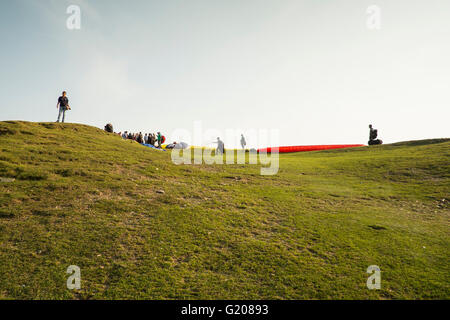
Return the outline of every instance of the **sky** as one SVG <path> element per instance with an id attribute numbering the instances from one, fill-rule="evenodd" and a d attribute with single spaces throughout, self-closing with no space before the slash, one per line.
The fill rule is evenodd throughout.
<path id="1" fill-rule="evenodd" d="M 246 134 L 249 147 L 348 143 L 367 144 L 370 123 L 378 129 L 379 137 L 386 143 L 409 140 L 450 137 L 450 1 L 362 0 L 141 0 L 1 0 L 0 8 L 0 120 L 55 121 L 57 117 L 56 102 L 62 91 L 67 90 L 72 110 L 67 113 L 67 122 L 81 123 L 103 128 L 106 123 L 112 123 L 115 131 L 152 132 L 161 131 L 170 140 L 180 139 L 190 143 L 209 145 L 216 136 L 221 136 L 227 147 L 237 146 L 241 133 Z M 70 5 L 78 5 L 81 11 L 81 29 L 69 30 L 66 23 L 70 15 L 66 11 Z M 380 9 L 379 29 L 368 28 L 367 21 L 372 15 L 366 11 L 373 4 Z M 234 137 L 226 134 L 227 130 L 235 133 Z"/>

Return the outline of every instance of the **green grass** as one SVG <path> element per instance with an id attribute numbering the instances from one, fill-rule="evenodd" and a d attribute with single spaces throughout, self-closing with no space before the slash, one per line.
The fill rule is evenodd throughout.
<path id="1" fill-rule="evenodd" d="M 418 299 L 450 299 L 449 239 L 450 139 L 401 143 L 392 145 L 281 155 L 279 173 L 273 176 L 260 176 L 260 165 L 173 165 L 169 153 L 150 149 L 88 126 L 71 124 L 0 122 L 0 267 L 0 298 L 5 299 Z M 66 288 L 66 269 L 70 264 L 81 267 L 82 289 L 71 291 Z M 381 290 L 367 290 L 368 265 L 378 265 L 381 269 Z"/>

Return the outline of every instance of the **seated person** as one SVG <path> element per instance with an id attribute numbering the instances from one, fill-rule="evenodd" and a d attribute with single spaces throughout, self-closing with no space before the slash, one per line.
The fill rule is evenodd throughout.
<path id="1" fill-rule="evenodd" d="M 374 129 L 371 124 L 369 126 L 370 132 L 368 145 L 380 145 L 384 142 L 381 141 L 383 140 L 377 139 L 377 133 L 378 135 L 377 129 Z"/>
<path id="2" fill-rule="evenodd" d="M 172 143 L 167 145 L 166 148 L 167 149 L 174 149 L 177 144 L 178 143 L 174 142 Z"/>
<path id="3" fill-rule="evenodd" d="M 109 123 L 105 125 L 104 129 L 106 132 L 113 133 L 113 128 L 112 124 Z"/>

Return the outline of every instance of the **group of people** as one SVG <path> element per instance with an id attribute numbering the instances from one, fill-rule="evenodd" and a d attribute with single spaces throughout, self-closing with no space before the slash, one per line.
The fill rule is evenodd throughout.
<path id="1" fill-rule="evenodd" d="M 225 146 L 223 141 L 219 138 L 221 137 L 217 137 L 217 141 L 213 142 L 213 143 L 217 144 L 216 153 L 217 154 L 224 154 L 225 150 Z M 247 145 L 246 140 L 243 134 L 241 134 L 241 136 L 240 143 L 243 150 L 245 150 L 246 146 Z"/>
<path id="2" fill-rule="evenodd" d="M 137 133 L 133 133 L 126 131 L 124 133 L 120 132 L 119 134 L 123 139 L 127 139 L 136 141 L 141 144 L 146 144 L 161 148 L 164 141 L 163 135 L 159 132 L 155 133 L 145 133 L 145 135 L 142 134 L 142 132 Z"/>
<path id="3" fill-rule="evenodd" d="M 154 133 L 150 133 L 143 135 L 142 132 L 137 133 L 133 133 L 126 131 L 118 134 L 124 139 L 128 139 L 136 141 L 142 144 L 147 144 L 158 148 L 162 148 L 165 138 L 160 132 Z M 56 106 L 59 111 L 57 122 L 61 119 L 63 123 L 65 120 L 65 112 L 71 109 L 67 95 L 66 91 L 63 91 L 61 96 L 58 99 L 57 106 Z M 369 125 L 370 132 L 368 145 L 379 145 L 383 143 L 383 141 L 377 138 L 378 134 L 378 130 L 373 128 L 372 125 Z M 225 150 L 224 143 L 218 136 L 217 141 L 212 143 L 217 143 L 216 154 L 223 154 Z M 178 143 L 174 142 L 168 145 L 170 150 L 172 148 L 182 147 L 184 149 L 186 143 Z M 242 133 L 240 142 L 243 150 L 246 146 L 245 138 Z M 113 128 L 111 124 L 107 124 L 105 127 L 105 131 L 113 133 Z"/>

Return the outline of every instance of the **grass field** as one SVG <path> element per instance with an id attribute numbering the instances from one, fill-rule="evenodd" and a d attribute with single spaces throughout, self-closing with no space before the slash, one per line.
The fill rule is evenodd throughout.
<path id="1" fill-rule="evenodd" d="M 260 176 L 260 165 L 173 165 L 169 153 L 150 149 L 92 127 L 72 124 L 0 122 L 0 299 L 427 299 L 450 299 L 450 205 L 450 139 L 415 141 L 382 146 L 280 155 L 280 169 L 276 176 Z M 70 264 L 81 267 L 82 290 L 68 290 L 66 269 Z M 377 264 L 381 269 L 381 290 L 368 290 L 366 268 Z"/>

